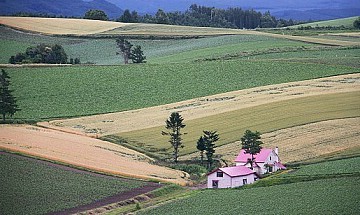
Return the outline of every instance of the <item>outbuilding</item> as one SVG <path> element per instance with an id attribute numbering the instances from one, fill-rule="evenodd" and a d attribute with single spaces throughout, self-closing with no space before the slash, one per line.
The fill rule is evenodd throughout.
<path id="1" fill-rule="evenodd" d="M 231 167 L 219 168 L 213 171 L 208 174 L 208 178 L 207 187 L 210 188 L 231 188 L 243 186 L 243 185 L 252 183 L 258 179 L 258 177 L 257 173 L 247 167 L 243 166 L 233 166 L 235 167 Z"/>

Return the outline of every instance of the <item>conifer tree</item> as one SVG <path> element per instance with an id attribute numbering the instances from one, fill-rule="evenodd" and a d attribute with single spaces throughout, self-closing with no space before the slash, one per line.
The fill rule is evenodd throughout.
<path id="1" fill-rule="evenodd" d="M 3 122 L 5 122 L 6 116 L 6 115 L 10 115 L 12 117 L 16 112 L 20 110 L 17 105 L 16 103 L 16 99 L 12 94 L 13 91 L 9 89 L 10 83 L 10 78 L 3 68 L 1 71 L 0 78 L 0 113 L 2 114 Z"/>

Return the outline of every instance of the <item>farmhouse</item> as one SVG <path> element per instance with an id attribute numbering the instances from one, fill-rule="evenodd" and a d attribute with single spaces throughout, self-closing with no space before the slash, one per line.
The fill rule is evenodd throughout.
<path id="1" fill-rule="evenodd" d="M 255 182 L 262 174 L 274 172 L 282 169 L 286 169 L 284 165 L 280 161 L 278 154 L 278 146 L 274 150 L 265 148 L 261 149 L 260 153 L 254 155 L 253 169 L 250 169 L 249 159 L 251 159 L 251 154 L 246 154 L 244 150 L 241 150 L 235 160 L 236 166 L 231 167 L 219 168 L 208 174 L 208 178 L 207 185 L 208 188 L 232 188 L 242 186 L 246 184 L 250 184 Z"/>
<path id="2" fill-rule="evenodd" d="M 277 146 L 274 150 L 272 149 L 262 148 L 260 152 L 254 156 L 253 170 L 260 175 L 277 171 L 281 169 L 285 169 L 284 165 L 280 163 L 278 148 Z M 250 168 L 249 158 L 250 160 L 251 158 L 251 154 L 245 154 L 245 151 L 242 149 L 238 155 L 235 160 L 236 166 L 245 166 Z"/>

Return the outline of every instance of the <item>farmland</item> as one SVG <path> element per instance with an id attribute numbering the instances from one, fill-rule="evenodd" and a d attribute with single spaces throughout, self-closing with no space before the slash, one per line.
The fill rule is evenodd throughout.
<path id="1" fill-rule="evenodd" d="M 194 64 L 166 64 L 156 65 L 152 64 L 123 66 L 94 66 L 51 68 L 11 68 L 7 69 L 11 77 L 15 93 L 19 101 L 19 105 L 23 110 L 15 115 L 17 119 L 33 119 L 37 120 L 61 117 L 71 117 L 128 110 L 159 105 L 230 91 L 266 85 L 290 82 L 341 74 L 356 73 L 358 69 L 342 66 L 333 66 L 312 64 L 259 61 L 225 61 L 223 62 L 205 62 Z M 173 90 L 173 86 L 179 86 L 178 90 Z M 177 78 L 172 78 L 176 72 Z"/>
<path id="2" fill-rule="evenodd" d="M 357 140 L 359 135 L 360 127 L 360 117 L 339 119 L 311 123 L 279 130 L 263 134 L 262 139 L 265 148 L 275 148 L 277 145 L 280 149 L 280 153 L 281 161 L 285 163 L 292 163 L 317 162 L 330 159 L 338 158 L 342 158 L 345 154 L 351 156 L 360 156 L 360 144 Z M 241 147 L 240 141 L 236 141 L 236 142 L 224 145 L 216 148 L 216 153 L 221 154 L 223 159 L 231 163 L 233 163 L 236 156 Z M 189 155 L 183 156 L 182 159 L 191 159 L 198 158 L 199 154 L 195 153 Z"/>
<path id="3" fill-rule="evenodd" d="M 139 187 L 145 186 L 147 183 L 134 180 L 128 180 L 91 174 L 84 172 L 67 170 L 34 160 L 8 154 L 0 153 L 0 160 L 1 173 L 0 178 L 0 208 L 1 214 L 43 214 L 90 203 L 94 201 Z"/>
<path id="4" fill-rule="evenodd" d="M 197 119 L 186 121 L 187 126 L 183 132 L 188 134 L 183 137 L 184 149 L 181 150 L 181 154 L 191 153 L 196 151 L 196 142 L 203 130 L 217 130 L 221 138 L 216 145 L 224 145 L 239 140 L 246 129 L 257 130 L 263 133 L 270 132 L 276 130 L 304 124 L 332 119 L 354 117 L 360 116 L 358 108 L 360 104 L 356 98 L 360 97 L 359 90 L 355 92 L 323 95 L 300 98 L 266 104 L 237 110 Z M 156 127 L 117 134 L 117 136 L 138 147 L 142 147 L 150 151 L 162 152 L 168 148 L 167 138 L 160 135 L 162 130 L 164 130 L 164 125 Z M 251 113 L 258 113 L 255 115 Z"/>
<path id="5" fill-rule="evenodd" d="M 153 164 L 154 160 L 143 154 L 127 148 L 104 141 L 75 134 L 70 134 L 28 125 L 13 126 L 9 125 L 0 126 L 0 150 L 12 151 L 57 162 L 62 164 L 66 164 L 87 170 L 124 177 L 175 183 L 185 185 L 188 181 L 188 175 L 184 172 Z"/>
<path id="6" fill-rule="evenodd" d="M 250 214 L 254 213 L 261 214 L 352 214 L 356 214 L 358 210 L 358 201 L 360 194 L 358 187 L 360 177 L 348 177 L 344 183 L 344 178 L 319 180 L 281 185 L 277 186 L 246 189 L 241 189 L 207 190 L 196 193 L 190 197 L 169 203 L 150 210 L 145 210 L 142 214 L 231 214 L 238 214 L 240 210 L 242 214 Z"/>
<path id="7" fill-rule="evenodd" d="M 300 26 L 304 26 L 319 27 L 325 27 L 329 26 L 338 27 L 342 26 L 350 28 L 354 27 L 353 26 L 353 22 L 359 17 L 355 16 L 357 17 L 352 17 L 339 19 L 323 21 L 308 23 L 299 25 L 291 26 L 291 28 L 296 28 Z"/>
<path id="8" fill-rule="evenodd" d="M 150 209 L 145 209 L 138 214 L 187 214 L 191 213 L 212 214 L 237 214 L 240 212 L 246 214 L 254 213 L 265 214 L 355 214 L 358 209 L 358 200 L 360 197 L 360 192 L 357 188 L 360 181 L 358 163 L 359 157 L 324 162 L 316 164 L 301 166 L 293 172 L 284 173 L 260 180 L 256 183 L 244 188 L 236 189 L 204 190 L 197 192 L 193 192 L 189 197 L 170 202 Z M 311 177 L 309 181 L 300 182 L 307 179 L 300 176 Z M 281 182 L 276 186 L 272 186 L 273 182 Z"/>
<path id="9" fill-rule="evenodd" d="M 181 149 L 182 160 L 189 162 L 198 155 L 195 144 L 203 130 L 217 130 L 221 140 L 217 143 L 216 156 L 230 162 L 239 148 L 238 140 L 246 129 L 257 130 L 264 134 L 263 138 L 267 147 L 279 146 L 281 157 L 285 163 L 321 160 L 325 160 L 335 154 L 340 157 L 349 150 L 354 157 L 359 151 L 359 82 L 360 54 L 358 37 L 345 38 L 340 35 L 316 35 L 312 37 L 298 37 L 254 31 L 145 24 L 127 24 L 111 22 L 94 22 L 90 20 L 37 19 L 25 18 L 21 21 L 9 19 L 4 23 L 27 31 L 21 32 L 0 25 L 0 48 L 5 51 L 0 54 L 0 63 L 7 63 L 10 56 L 23 51 L 29 46 L 44 43 L 57 43 L 62 45 L 71 58 L 79 57 L 84 65 L 64 66 L 26 66 L 5 68 L 11 78 L 11 85 L 21 110 L 14 115 L 14 122 L 30 122 L 37 125 L 0 125 L 0 148 L 83 169 L 124 177 L 191 185 L 189 174 L 167 167 L 166 159 L 172 154 L 168 138 L 161 135 L 165 121 L 171 112 L 178 111 L 184 117 L 186 126 L 183 138 L 185 148 Z M 148 214 L 230 213 L 270 213 L 279 214 L 304 212 L 312 214 L 325 213 L 354 213 L 355 197 L 360 195 L 356 188 L 359 182 L 358 157 L 344 160 L 325 162 L 301 167 L 290 173 L 273 177 L 284 181 L 307 177 L 318 180 L 275 186 L 233 190 L 219 190 L 181 191 L 191 196 L 143 213 Z M 90 190 L 87 179 L 53 170 L 0 154 L 0 165 L 5 165 L 7 173 L 11 171 L 10 162 L 19 170 L 0 178 L 7 183 L 5 208 L 11 215 L 28 210 L 35 214 L 69 208 L 137 187 L 145 186 L 143 182 L 119 179 L 106 182 L 110 178 L 91 179 L 95 190 Z M 116 54 L 115 38 L 119 35 L 129 36 L 133 45 L 141 45 L 147 57 L 147 63 L 125 65 Z M 38 202 L 46 201 L 26 194 L 24 207 L 11 208 L 13 195 L 22 196 L 21 192 L 49 196 L 50 202 L 40 207 Z M 57 179 L 54 175 L 64 177 L 57 181 L 55 190 L 65 190 L 53 195 L 49 184 Z M 28 170 L 34 178 L 27 183 L 20 175 Z M 60 183 L 69 179 L 77 189 L 64 187 Z M 84 190 L 80 197 L 73 194 L 73 190 Z M 259 201 L 262 207 L 252 207 L 255 201 Z M 52 200 L 61 193 L 62 201 Z M 21 178 L 13 182 L 9 178 Z"/>

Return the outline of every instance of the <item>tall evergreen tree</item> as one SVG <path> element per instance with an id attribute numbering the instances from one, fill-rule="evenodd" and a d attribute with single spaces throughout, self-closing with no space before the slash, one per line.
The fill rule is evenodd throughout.
<path id="1" fill-rule="evenodd" d="M 204 156 L 204 152 L 206 148 L 205 143 L 205 141 L 203 137 L 201 136 L 197 142 L 197 148 L 200 152 L 201 164 L 203 164 Z"/>
<path id="2" fill-rule="evenodd" d="M 119 22 L 130 23 L 132 22 L 132 16 L 129 10 L 127 9 L 126 9 L 123 14 L 118 20 Z"/>
<path id="3" fill-rule="evenodd" d="M 136 45 L 138 46 L 135 46 L 135 48 L 131 50 L 130 59 L 131 59 L 133 63 L 146 63 L 146 56 L 144 55 L 140 45 Z"/>
<path id="4" fill-rule="evenodd" d="M 205 152 L 207 159 L 208 165 L 208 167 L 209 171 L 212 167 L 213 161 L 213 156 L 215 152 L 215 142 L 219 140 L 219 136 L 217 133 L 217 131 L 203 131 L 204 134 L 203 137 L 205 145 Z"/>
<path id="5" fill-rule="evenodd" d="M 256 131 L 257 132 L 253 132 L 249 130 L 246 130 L 244 135 L 241 139 L 242 149 L 244 149 L 246 154 L 251 154 L 251 160 L 249 160 L 249 162 L 251 166 L 250 168 L 253 169 L 254 158 L 254 154 L 255 155 L 260 152 L 262 148 L 261 144 L 263 144 L 263 142 L 259 140 L 261 139 L 260 132 Z"/>
<path id="6" fill-rule="evenodd" d="M 169 130 L 170 131 L 166 132 L 162 131 L 162 135 L 166 135 L 170 136 L 170 138 L 169 143 L 172 145 L 173 149 L 173 158 L 175 163 L 179 162 L 178 161 L 179 148 L 181 147 L 182 149 L 182 140 L 181 135 L 182 137 L 181 129 L 185 127 L 186 126 L 183 122 L 184 119 L 183 119 L 179 113 L 175 112 L 174 112 L 170 115 L 169 119 L 166 120 L 166 124 L 165 128 Z"/>
<path id="7" fill-rule="evenodd" d="M 3 68 L 1 71 L 0 78 L 0 113 L 2 114 L 3 122 L 5 122 L 6 116 L 6 115 L 10 115 L 11 117 L 18 111 L 20 111 L 16 103 L 16 99 L 12 94 L 13 91 L 9 89 L 10 83 L 10 78 Z"/>

